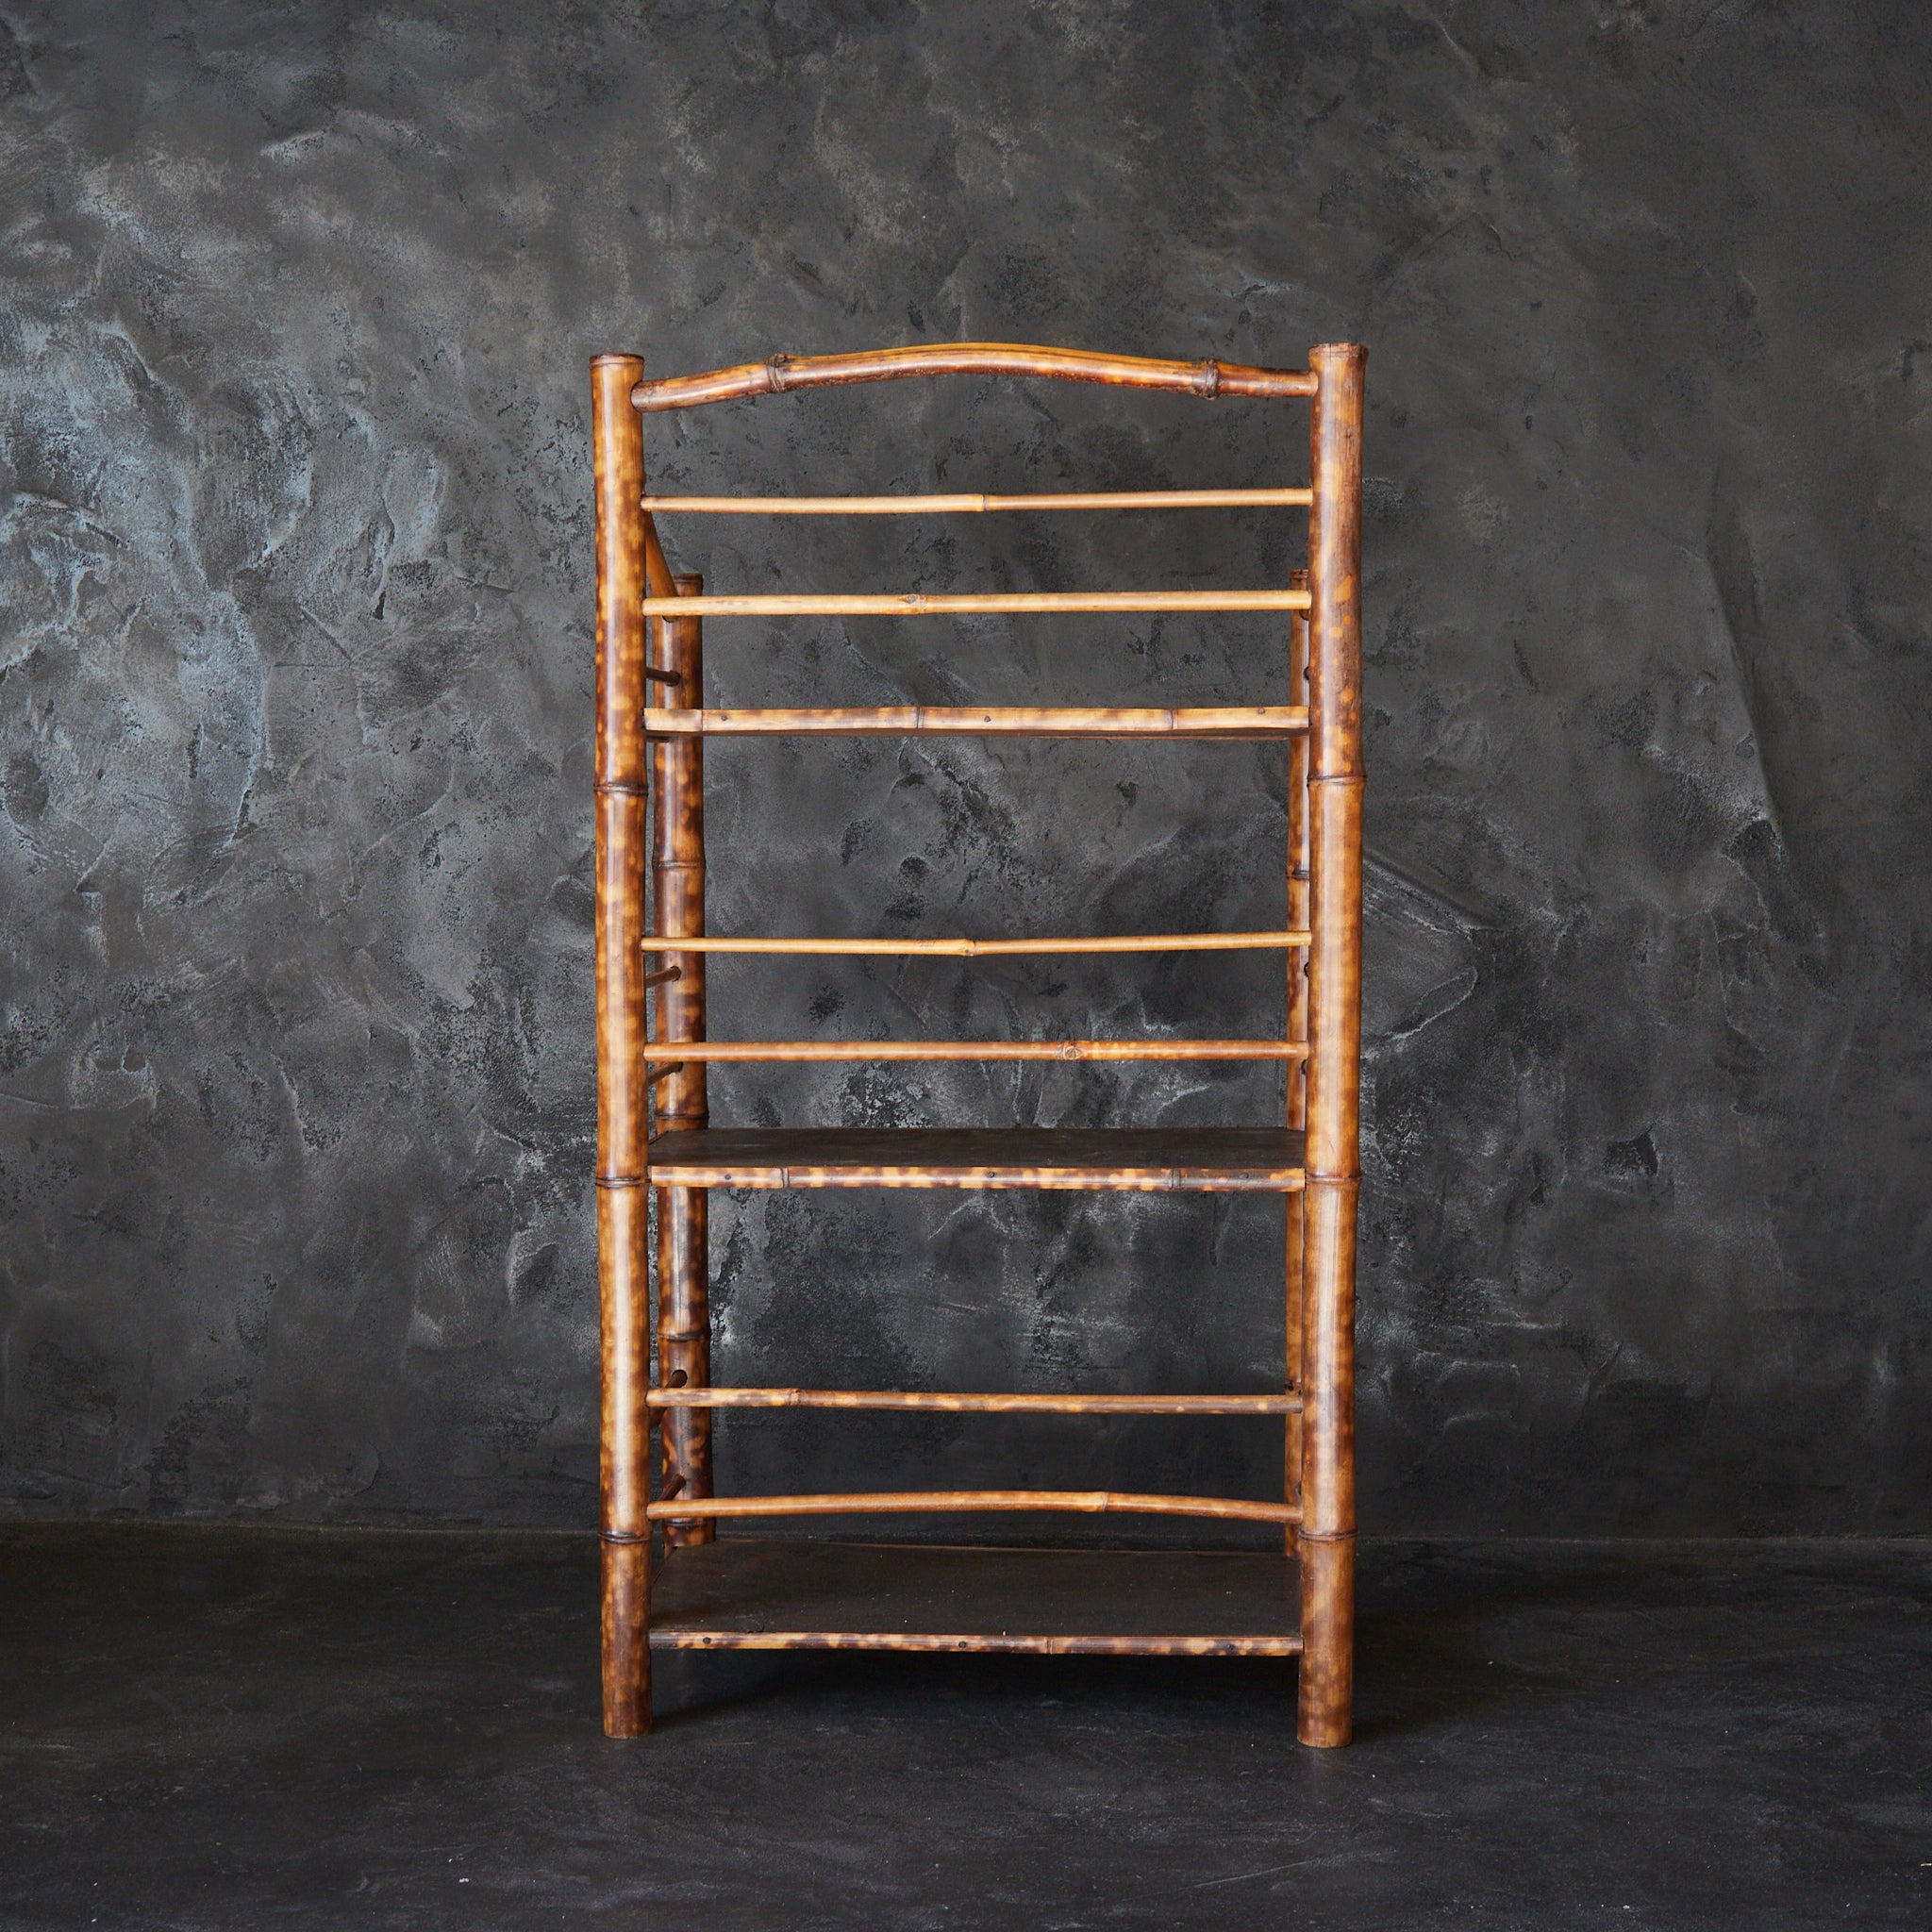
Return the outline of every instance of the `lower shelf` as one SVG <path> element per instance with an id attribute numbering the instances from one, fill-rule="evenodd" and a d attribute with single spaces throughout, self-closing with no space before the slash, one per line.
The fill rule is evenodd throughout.
<path id="1" fill-rule="evenodd" d="M 1081 1551 L 727 1539 L 672 1550 L 654 1578 L 650 1643 L 659 1649 L 853 1649 L 1058 1655 L 1282 1657 L 1300 1653 L 1295 1566 L 1282 1556 L 1243 1552 Z"/>

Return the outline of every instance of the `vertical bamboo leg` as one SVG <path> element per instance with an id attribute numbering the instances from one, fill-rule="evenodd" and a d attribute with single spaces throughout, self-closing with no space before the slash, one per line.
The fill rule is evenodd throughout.
<path id="1" fill-rule="evenodd" d="M 1291 740 L 1287 804 L 1287 924 L 1290 930 L 1307 930 L 1309 894 L 1307 735 L 1299 733 Z M 1299 1393 L 1303 1381 L 1304 1201 L 1299 1192 L 1283 1194 L 1286 1219 L 1286 1339 L 1285 1387 Z M 1306 948 L 1291 948 L 1287 955 L 1286 1037 L 1292 1041 L 1307 1040 L 1307 994 Z M 1290 617 L 1290 705 L 1307 703 L 1308 619 L 1298 611 Z M 1295 1413 L 1285 1418 L 1285 1500 L 1295 1505 L 1301 1496 L 1302 1416 Z M 1295 1130 L 1306 1126 L 1306 1090 L 1302 1063 L 1290 1061 L 1286 1070 L 1286 1125 Z M 1295 1556 L 1298 1542 L 1297 1527 L 1291 1524 L 1284 1532 L 1287 1555 Z M 1307 571 L 1292 572 L 1290 588 L 1303 591 L 1309 588 Z"/>
<path id="2" fill-rule="evenodd" d="M 629 396 L 643 369 L 636 357 L 602 356 L 591 362 L 598 589 L 596 659 L 595 980 L 598 1099 L 597 1204 L 601 1367 L 600 1499 L 604 1725 L 611 1737 L 638 1736 L 650 1728 L 649 1619 L 648 1291 L 645 1191 L 647 1118 L 643 1079 L 645 996 L 643 986 L 644 742 L 641 732 L 645 630 L 640 608 L 645 586 L 641 419 Z"/>
<path id="3" fill-rule="evenodd" d="M 653 752 L 654 837 L 652 862 L 655 933 L 660 945 L 704 935 L 703 741 L 697 735 L 658 741 Z M 668 1386 L 704 1387 L 709 1384 L 708 1190 L 679 1187 L 658 1191 L 658 1376 Z M 664 1495 L 711 1496 L 710 1410 L 680 1407 L 666 1412 L 660 1423 Z M 701 623 L 695 619 L 669 619 L 654 625 L 652 666 L 678 675 L 676 686 L 660 684 L 658 702 L 696 708 L 703 705 Z M 659 989 L 660 1041 L 702 1041 L 706 1032 L 705 954 L 667 950 L 658 963 L 676 967 L 681 976 Z M 660 1132 L 702 1129 L 708 1124 L 706 1066 L 692 1061 L 660 1084 L 658 1105 Z M 712 1519 L 667 1522 L 666 1546 L 711 1541 L 716 1531 Z M 702 576 L 679 574 L 674 580 L 677 595 L 701 595 Z"/>
<path id="4" fill-rule="evenodd" d="M 1300 1529 L 1303 1640 L 1298 1731 L 1302 1742 L 1328 1747 L 1347 1742 L 1352 1726 L 1355 1495 L 1354 1319 L 1358 1142 L 1361 810 L 1359 592 L 1359 524 L 1364 348 L 1345 344 L 1316 347 L 1309 356 L 1318 382 L 1310 426 L 1314 496 L 1310 526 L 1310 761 L 1311 944 L 1309 964 L 1304 1291 L 1303 1519 Z"/>

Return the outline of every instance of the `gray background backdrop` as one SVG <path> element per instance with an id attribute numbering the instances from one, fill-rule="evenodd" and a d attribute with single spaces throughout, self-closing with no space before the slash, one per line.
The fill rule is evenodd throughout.
<path id="1" fill-rule="evenodd" d="M 1931 1046 L 1932 25 L 1915 5 L 304 5 L 0 7 L 0 1507 L 591 1524 L 595 1469 L 589 742 L 591 599 L 585 358 L 634 347 L 664 373 L 788 352 L 988 337 L 1297 365 L 1318 340 L 1370 343 L 1366 655 L 1371 781 L 1361 1405 L 1365 1528 L 1932 1529 L 1932 1324 L 1926 1307 Z M 1278 1207 L 1261 1201 L 774 1194 L 716 1205 L 720 1376 L 973 1386 L 1265 1386 L 1279 1341 Z M 1280 919 L 1281 754 L 1266 748 L 926 743 L 711 754 L 714 930 L 1000 932 L 1260 924 Z M 1306 410 L 958 381 L 741 405 L 647 425 L 654 480 L 681 488 L 1037 488 L 1304 480 Z M 1279 693 L 1283 647 L 1265 623 L 712 625 L 713 702 L 1259 701 Z M 1298 516 L 676 527 L 673 555 L 721 589 L 1253 583 L 1299 560 Z M 1248 1031 L 1279 1017 L 1273 959 L 719 966 L 717 1032 Z M 723 1433 L 724 1481 L 1171 1480 L 1272 1490 L 1279 1447 L 1249 1424 L 838 1425 L 781 1415 Z M 715 1077 L 718 1122 L 1230 1122 L 1279 1118 L 1265 1071 L 835 1067 Z"/>

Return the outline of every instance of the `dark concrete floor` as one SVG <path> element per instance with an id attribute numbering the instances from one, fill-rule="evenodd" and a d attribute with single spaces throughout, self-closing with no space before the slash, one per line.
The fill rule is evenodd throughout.
<path id="1" fill-rule="evenodd" d="M 1666 1928 L 1932 1925 L 1932 1546 L 1920 1542 L 1371 1544 L 1365 1553 L 1357 1745 L 1318 1757 L 1291 1740 L 1292 1667 L 1274 1664 L 887 1657 L 659 1659 L 659 1729 L 641 1744 L 609 1744 L 597 1732 L 593 1547 L 561 1537 L 16 1524 L 0 1531 L 0 1916 L 5 1927 L 354 1925 L 754 1927 L 1423 1926 Z"/>

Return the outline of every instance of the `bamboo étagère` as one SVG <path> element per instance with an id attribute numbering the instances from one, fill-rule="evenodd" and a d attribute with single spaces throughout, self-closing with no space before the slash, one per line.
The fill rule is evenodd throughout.
<path id="1" fill-rule="evenodd" d="M 635 356 L 592 361 L 598 575 L 596 752 L 597 1183 L 603 1416 L 600 1465 L 605 1729 L 616 1737 L 648 1730 L 653 1648 L 904 1648 L 1079 1655 L 1301 1656 L 1297 1734 L 1314 1746 L 1346 1742 L 1352 1704 L 1355 1503 L 1353 1373 L 1360 957 L 1359 519 L 1363 350 L 1351 344 L 1316 347 L 1305 371 L 1111 356 L 1027 345 L 964 343 L 769 361 L 649 380 Z M 712 1388 L 707 1202 L 714 1188 L 1000 1188 L 1276 1192 L 1285 1202 L 1285 1341 L 1280 1390 L 1244 1394 Z M 708 737 L 942 736 L 1281 741 L 1287 777 L 1287 920 L 1267 932 L 991 939 L 710 938 L 705 931 L 704 741 Z M 1309 484 L 1192 490 L 824 496 L 655 496 L 644 482 L 642 416 L 813 388 L 954 375 L 1067 380 L 1196 396 L 1311 402 Z M 796 617 L 1092 616 L 1166 612 L 1277 613 L 1288 628 L 1290 672 L 1283 703 L 1215 708 L 1013 707 L 707 708 L 703 621 Z M 708 1027 L 706 965 L 708 955 L 958 957 L 1282 951 L 1287 1019 L 1279 1040 L 718 1041 Z M 716 592 L 667 562 L 653 515 L 888 516 L 1307 509 L 1309 562 L 1284 585 L 1218 591 Z M 1286 1480 L 1279 1500 L 1083 1490 L 1002 1489 L 721 1497 L 713 1493 L 710 1422 L 716 1410 L 1280 1419 Z M 711 1128 L 706 1080 L 711 1063 L 862 1060 L 1279 1061 L 1287 1074 L 1287 1113 L 1277 1128 L 927 1129 Z M 1089 1552 L 1058 1567 L 1008 1552 L 919 1554 L 713 1540 L 717 1523 L 774 1518 L 1060 1512 L 1196 1517 L 1271 1527 L 1295 1566 L 1298 1627 L 1281 1628 L 1260 1602 L 1231 1629 L 1174 1573 L 1117 1553 Z M 983 1576 L 1051 1579 L 1033 1628 L 957 1566 L 971 1555 Z M 925 1611 L 894 1611 L 883 1565 L 938 1591 Z M 1170 1609 L 1132 1615 L 1133 1579 L 1158 1580 Z M 653 1535 L 664 1541 L 662 1575 L 651 1571 Z"/>

